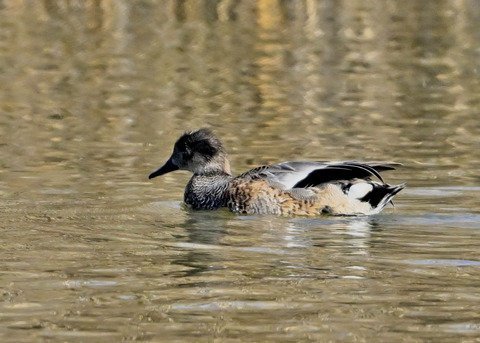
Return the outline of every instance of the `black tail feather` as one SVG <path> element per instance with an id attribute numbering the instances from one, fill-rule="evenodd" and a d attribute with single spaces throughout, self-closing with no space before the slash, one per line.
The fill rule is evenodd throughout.
<path id="1" fill-rule="evenodd" d="M 396 185 L 392 186 L 388 184 L 378 184 L 376 183 L 372 191 L 365 195 L 360 201 L 368 202 L 373 208 L 377 208 L 379 206 L 384 207 L 386 204 L 391 203 L 394 205 L 392 199 L 398 192 L 405 188 L 405 184 Z"/>

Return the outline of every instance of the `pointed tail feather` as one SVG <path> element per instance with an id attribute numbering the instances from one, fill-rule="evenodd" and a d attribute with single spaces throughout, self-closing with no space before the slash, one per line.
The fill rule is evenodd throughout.
<path id="1" fill-rule="evenodd" d="M 371 192 L 365 195 L 361 200 L 369 203 L 372 208 L 372 212 L 376 213 L 380 212 L 388 203 L 393 203 L 392 199 L 400 191 L 405 188 L 406 184 L 405 183 L 401 184 L 392 186 L 387 184 L 375 184 L 375 185 Z"/>

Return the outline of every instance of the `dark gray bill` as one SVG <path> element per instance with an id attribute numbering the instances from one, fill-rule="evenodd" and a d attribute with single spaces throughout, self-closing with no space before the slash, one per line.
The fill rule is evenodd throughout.
<path id="1" fill-rule="evenodd" d="M 149 175 L 149 179 L 155 178 L 155 177 L 163 175 L 172 171 L 178 170 L 179 168 L 178 166 L 173 163 L 171 157 L 163 166 Z"/>

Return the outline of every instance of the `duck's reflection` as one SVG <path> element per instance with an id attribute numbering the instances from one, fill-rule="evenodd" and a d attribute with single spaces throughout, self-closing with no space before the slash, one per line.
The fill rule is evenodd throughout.
<path id="1" fill-rule="evenodd" d="M 236 273 L 259 271 L 265 276 L 272 273 L 284 274 L 288 268 L 290 276 L 292 270 L 333 270 L 335 261 L 355 259 L 355 263 L 345 263 L 349 265 L 357 264 L 359 256 L 368 257 L 370 252 L 372 234 L 378 225 L 376 219 L 372 217 L 323 217 L 315 219 L 307 218 L 286 218 L 271 216 L 240 216 L 224 211 L 186 211 L 187 215 L 181 229 L 183 233 L 178 235 L 176 239 L 167 244 L 177 251 L 177 256 L 171 263 L 181 265 L 184 272 L 177 275 L 181 277 L 189 277 L 201 275 L 219 275 L 218 271 Z"/>

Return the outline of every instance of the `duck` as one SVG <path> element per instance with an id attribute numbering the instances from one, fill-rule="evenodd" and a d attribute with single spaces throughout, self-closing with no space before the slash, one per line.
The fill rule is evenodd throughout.
<path id="1" fill-rule="evenodd" d="M 264 214 L 286 216 L 315 216 L 326 215 L 349 216 L 377 214 L 389 204 L 393 205 L 393 197 L 403 189 L 406 184 L 391 185 L 384 182 L 380 172 L 395 169 L 400 163 L 373 161 L 369 162 L 349 161 L 332 162 L 324 161 L 294 161 L 256 167 L 237 176 L 233 176 L 226 150 L 217 136 L 208 128 L 185 132 L 174 144 L 173 152 L 165 164 L 147 176 L 151 179 L 178 170 L 190 171 L 193 175 L 185 187 L 184 200 L 186 206 L 194 210 L 215 210 L 226 207 L 233 212 L 243 214 Z"/>

